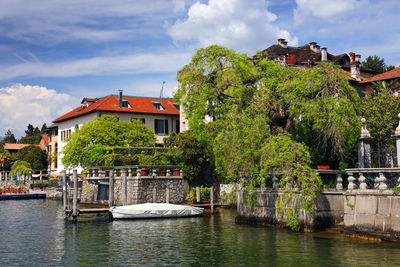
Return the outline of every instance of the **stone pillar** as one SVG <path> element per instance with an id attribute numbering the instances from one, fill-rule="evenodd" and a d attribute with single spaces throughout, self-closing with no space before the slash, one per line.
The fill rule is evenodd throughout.
<path id="1" fill-rule="evenodd" d="M 278 178 L 277 178 L 275 173 L 274 172 L 272 180 L 273 182 L 273 187 L 272 185 L 273 189 L 277 189 L 278 185 Z"/>
<path id="2" fill-rule="evenodd" d="M 110 169 L 109 176 L 109 207 L 112 207 L 114 203 L 114 177 L 115 171 L 114 169 Z"/>
<path id="3" fill-rule="evenodd" d="M 153 203 L 158 203 L 156 202 L 157 198 L 156 199 L 157 196 L 157 190 L 155 186 L 153 189 Z"/>
<path id="4" fill-rule="evenodd" d="M 362 127 L 359 139 L 358 146 L 358 153 L 359 167 L 362 168 L 371 168 L 371 154 L 370 143 L 371 139 L 372 139 L 370 134 L 366 127 L 366 122 L 365 118 L 360 119 L 362 123 Z"/>
<path id="5" fill-rule="evenodd" d="M 126 169 L 122 169 L 122 174 L 123 182 L 122 187 L 123 185 L 123 205 L 127 205 L 127 176 Z"/>
<path id="6" fill-rule="evenodd" d="M 343 183 L 342 174 L 338 173 L 340 174 L 337 174 L 337 179 L 336 190 L 343 190 L 343 186 L 342 181 Z"/>
<path id="7" fill-rule="evenodd" d="M 201 193 L 200 186 L 196 186 L 196 202 L 199 203 L 201 202 Z"/>
<path id="8" fill-rule="evenodd" d="M 43 180 L 42 174 L 42 170 L 41 169 L 39 173 L 40 177 L 40 182 L 44 181 Z"/>
<path id="9" fill-rule="evenodd" d="M 2 173 L 4 172 L 0 172 L 0 182 L 2 179 Z"/>
<path id="10" fill-rule="evenodd" d="M 400 167 L 400 120 L 399 120 L 399 124 L 395 131 L 395 134 L 394 134 L 396 142 L 397 162 L 397 167 Z M 399 119 L 400 119 L 400 114 L 398 114 Z"/>
<path id="11" fill-rule="evenodd" d="M 5 181 L 9 180 L 8 179 L 8 172 L 6 170 L 5 175 Z"/>

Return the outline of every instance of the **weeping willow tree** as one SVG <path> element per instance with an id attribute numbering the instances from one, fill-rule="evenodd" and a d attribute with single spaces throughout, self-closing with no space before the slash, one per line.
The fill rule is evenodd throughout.
<path id="1" fill-rule="evenodd" d="M 18 161 L 15 161 L 11 168 L 10 174 L 9 174 L 10 176 L 25 175 L 30 174 L 30 173 L 32 170 L 31 166 L 28 162 L 20 160 L 16 160 Z"/>
<path id="2" fill-rule="evenodd" d="M 360 110 L 360 100 L 355 89 L 350 86 L 347 79 L 340 68 L 328 63 L 322 63 L 311 69 L 289 68 L 268 60 L 259 54 L 252 58 L 236 53 L 232 50 L 218 46 L 211 46 L 197 51 L 191 62 L 178 72 L 179 88 L 175 96 L 182 104 L 192 133 L 202 140 L 209 142 L 213 148 L 216 173 L 226 181 L 236 181 L 240 172 L 245 173 L 247 183 L 254 186 L 264 183 L 266 179 L 271 179 L 271 173 L 278 172 L 282 174 L 281 184 L 284 189 L 284 196 L 276 204 L 293 229 L 298 229 L 297 211 L 293 209 L 282 209 L 285 205 L 297 197 L 296 190 L 301 188 L 301 207 L 309 213 L 313 207 L 313 201 L 318 195 L 322 182 L 311 167 L 325 160 L 331 160 L 337 162 L 345 162 L 355 147 L 360 126 L 359 118 Z M 206 125 L 207 121 L 216 121 L 212 132 Z"/>

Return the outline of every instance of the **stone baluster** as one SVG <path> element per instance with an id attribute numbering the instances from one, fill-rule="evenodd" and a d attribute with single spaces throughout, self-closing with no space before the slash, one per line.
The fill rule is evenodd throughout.
<path id="1" fill-rule="evenodd" d="M 128 177 L 132 177 L 132 168 L 128 168 Z"/>
<path id="2" fill-rule="evenodd" d="M 155 177 L 156 176 L 156 172 L 157 172 L 156 168 L 153 168 L 152 171 L 152 176 Z"/>
<path id="3" fill-rule="evenodd" d="M 180 171 L 180 177 L 183 177 L 183 168 L 181 168 Z"/>
<path id="4" fill-rule="evenodd" d="M 396 187 L 400 187 L 400 175 L 397 180 L 397 184 Z"/>
<path id="5" fill-rule="evenodd" d="M 278 185 L 278 179 L 275 173 L 273 173 L 273 179 L 272 177 L 273 185 L 273 189 L 277 189 Z"/>
<path id="6" fill-rule="evenodd" d="M 2 179 L 2 173 L 4 172 L 0 172 L 0 182 Z"/>
<path id="7" fill-rule="evenodd" d="M 400 167 L 400 121 L 399 119 L 399 124 L 395 131 L 394 138 L 395 136 L 396 143 L 396 147 L 397 163 L 397 167 Z M 398 116 L 400 120 L 400 112 L 398 115 Z"/>
<path id="8" fill-rule="evenodd" d="M 372 139 L 370 134 L 366 127 L 366 122 L 365 118 L 362 118 L 361 121 L 362 123 L 362 127 L 359 139 L 358 146 L 358 153 L 359 167 L 362 168 L 371 168 L 371 158 L 370 143 L 371 139 Z"/>
<path id="9" fill-rule="evenodd" d="M 137 168 L 137 175 L 136 175 L 138 178 L 141 177 L 141 168 Z"/>
<path id="10" fill-rule="evenodd" d="M 8 172 L 6 172 L 5 175 L 5 181 L 8 181 Z"/>
<path id="11" fill-rule="evenodd" d="M 167 167 L 166 174 L 167 177 L 171 176 L 171 170 L 168 168 Z"/>
<path id="12" fill-rule="evenodd" d="M 381 173 L 383 172 L 379 173 L 379 190 L 383 190 L 387 189 L 387 187 L 386 180 L 387 180 L 383 173 Z"/>
<path id="13" fill-rule="evenodd" d="M 359 188 L 363 190 L 367 189 L 366 179 L 364 175 L 362 175 L 364 174 L 360 172 L 359 175 Z"/>
<path id="14" fill-rule="evenodd" d="M 348 188 L 349 190 L 353 190 L 356 189 L 356 185 L 354 183 L 355 179 L 356 180 L 353 175 L 353 173 L 348 173 Z"/>
<path id="15" fill-rule="evenodd" d="M 379 189 L 379 175 L 377 174 L 373 174 L 374 176 L 374 189 Z"/>
<path id="16" fill-rule="evenodd" d="M 343 183 L 342 174 L 338 173 L 340 174 L 337 174 L 337 178 L 336 181 L 337 181 L 336 186 L 336 190 L 343 190 L 343 186 L 342 181 Z"/>

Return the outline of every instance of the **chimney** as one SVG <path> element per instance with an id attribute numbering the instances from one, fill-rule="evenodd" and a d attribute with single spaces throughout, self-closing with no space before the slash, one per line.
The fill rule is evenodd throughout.
<path id="1" fill-rule="evenodd" d="M 316 42 L 310 42 L 310 49 L 315 53 L 319 53 L 320 51 L 320 46 L 316 44 L 318 43 Z"/>
<path id="2" fill-rule="evenodd" d="M 287 48 L 287 41 L 285 39 L 281 38 L 279 38 L 278 41 L 278 45 L 279 45 L 283 48 Z"/>
<path id="3" fill-rule="evenodd" d="M 324 62 L 328 61 L 327 47 L 323 47 L 322 49 L 321 47 L 321 61 Z"/>
<path id="4" fill-rule="evenodd" d="M 361 55 L 357 54 L 357 56 L 354 52 L 350 52 L 350 76 L 356 80 L 358 81 L 362 80 L 360 78 L 360 63 Z"/>
<path id="5" fill-rule="evenodd" d="M 122 108 L 123 104 L 122 104 L 123 90 L 119 90 L 119 108 Z"/>

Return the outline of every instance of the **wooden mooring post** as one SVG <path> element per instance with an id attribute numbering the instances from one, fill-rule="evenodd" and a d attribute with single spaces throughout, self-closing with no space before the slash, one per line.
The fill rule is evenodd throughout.
<path id="1" fill-rule="evenodd" d="M 78 196 L 78 182 L 77 169 L 73 170 L 74 189 L 73 202 L 73 208 L 72 213 L 73 221 L 76 221 L 78 216 L 78 210 L 77 206 Z"/>
<path id="2" fill-rule="evenodd" d="M 66 172 L 64 169 L 62 172 L 62 186 L 63 192 L 62 190 L 63 196 L 63 210 L 66 217 L 64 218 L 67 219 L 67 215 L 65 214 L 68 207 L 67 189 L 66 178 Z"/>
<path id="3" fill-rule="evenodd" d="M 211 210 L 211 214 L 214 214 L 214 186 L 211 186 L 210 189 L 210 194 Z"/>
<path id="4" fill-rule="evenodd" d="M 112 207 L 114 202 L 114 169 L 111 169 L 109 175 L 109 207 Z"/>

